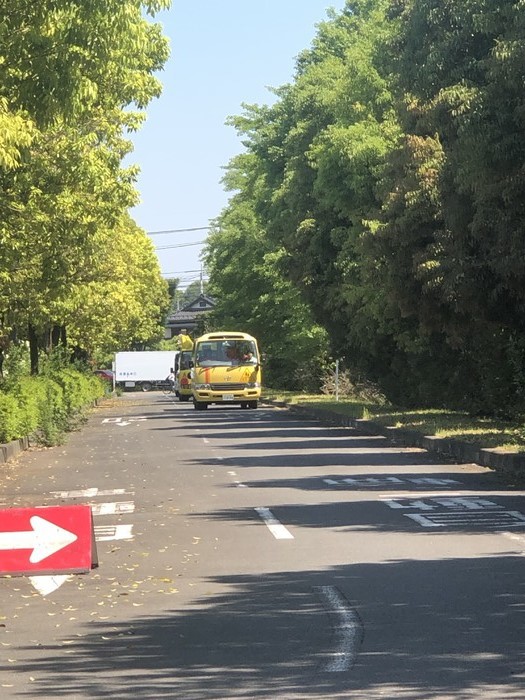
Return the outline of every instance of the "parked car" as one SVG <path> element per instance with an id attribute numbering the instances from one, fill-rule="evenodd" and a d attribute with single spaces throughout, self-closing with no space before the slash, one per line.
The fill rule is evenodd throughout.
<path id="1" fill-rule="evenodd" d="M 94 374 L 105 380 L 106 380 L 112 384 L 113 384 L 113 378 L 114 374 L 112 370 L 106 369 L 96 369 L 95 371 L 94 369 Z"/>

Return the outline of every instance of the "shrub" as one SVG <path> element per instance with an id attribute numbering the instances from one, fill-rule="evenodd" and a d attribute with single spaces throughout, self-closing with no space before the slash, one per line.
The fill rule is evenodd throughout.
<path id="1" fill-rule="evenodd" d="M 20 437 L 24 434 L 21 428 L 21 412 L 17 400 L 14 396 L 0 392 L 0 443 L 5 443 Z"/>
<path id="2" fill-rule="evenodd" d="M 39 409 L 39 423 L 36 436 L 39 442 L 49 446 L 59 444 L 63 441 L 63 436 L 68 426 L 68 413 L 67 406 L 64 400 L 64 392 L 61 386 L 52 379 L 46 377 L 38 380 L 42 385 L 42 389 L 39 393 L 38 407 Z"/>
<path id="3" fill-rule="evenodd" d="M 43 398 L 43 387 L 37 378 L 27 376 L 19 379 L 13 387 L 11 391 L 11 395 L 17 402 L 19 413 L 19 426 L 20 434 L 15 437 L 32 436 L 39 426 L 40 414 L 39 406 Z"/>
<path id="4" fill-rule="evenodd" d="M 92 405 L 95 399 L 104 395 L 106 388 L 101 380 L 94 375 L 69 367 L 63 368 L 61 372 L 56 366 L 39 376 L 21 376 L 8 384 L 9 388 L 0 393 L 0 443 L 17 438 L 27 436 L 45 445 L 59 444 L 63 439 L 65 432 L 72 429 L 84 415 L 84 410 Z"/>
<path id="5" fill-rule="evenodd" d="M 368 403 L 372 403 L 378 405 L 385 405 L 387 402 L 385 397 L 377 386 L 368 380 L 364 379 L 354 379 L 349 370 L 343 370 L 339 372 L 337 378 L 335 370 L 328 369 L 325 373 L 323 377 L 321 388 L 322 393 L 328 395 L 335 395 L 336 391 L 341 396 L 351 397 Z"/>

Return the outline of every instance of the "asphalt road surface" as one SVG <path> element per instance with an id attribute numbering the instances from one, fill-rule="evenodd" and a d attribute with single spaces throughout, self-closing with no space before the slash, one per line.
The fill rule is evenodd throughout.
<path id="1" fill-rule="evenodd" d="M 181 700 L 383 698 L 438 699 L 524 699 L 525 691 L 525 494 L 485 468 L 441 462 L 420 449 L 393 447 L 382 437 L 367 436 L 348 428 L 328 427 L 279 408 L 212 407 L 204 413 L 157 393 L 128 394 L 94 410 L 87 424 L 62 446 L 50 449 L 32 449 L 4 467 L 0 481 L 1 509 L 91 504 L 99 566 L 86 574 L 0 577 L 0 699 L 28 698 L 176 698 Z M 6 533 L 0 533 L 0 547 L 6 548 Z"/>

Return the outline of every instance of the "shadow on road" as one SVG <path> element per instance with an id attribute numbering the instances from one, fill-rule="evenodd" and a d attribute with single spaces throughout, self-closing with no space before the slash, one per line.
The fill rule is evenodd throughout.
<path id="1" fill-rule="evenodd" d="M 522 561 L 511 557 L 434 561 L 409 561 L 339 566 L 326 571 L 286 572 L 254 576 L 224 576 L 204 583 L 213 590 L 214 583 L 227 586 L 227 592 L 201 596 L 191 607 L 167 610 L 123 624 L 115 620 L 88 624 L 80 637 L 68 641 L 67 646 L 47 647 L 45 661 L 38 658 L 20 665 L 17 671 L 36 677 L 30 693 L 20 693 L 31 698 L 179 698 L 187 700 L 234 698 L 268 699 L 283 698 L 355 698 L 361 700 L 375 697 L 424 699 L 487 697 L 522 698 L 525 648 L 525 584 L 521 578 Z M 315 588 L 328 579 L 355 602 L 366 633 L 354 667 L 343 673 L 328 673 L 323 670 L 334 646 Z M 471 582 L 467 591 L 464 586 L 466 569 Z M 490 600 L 490 613 L 486 612 L 483 601 Z"/>

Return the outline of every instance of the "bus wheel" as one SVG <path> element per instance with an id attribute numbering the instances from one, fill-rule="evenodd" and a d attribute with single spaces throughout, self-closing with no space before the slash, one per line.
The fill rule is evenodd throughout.
<path id="1" fill-rule="evenodd" d="M 258 405 L 257 401 L 252 401 L 248 402 L 249 409 L 256 409 Z"/>
<path id="2" fill-rule="evenodd" d="M 141 388 L 143 392 L 147 392 L 151 390 L 152 388 L 152 387 L 151 383 L 147 382 L 143 382 L 145 383 L 142 383 Z"/>
<path id="3" fill-rule="evenodd" d="M 240 404 L 242 409 L 247 409 L 248 407 L 248 402 L 241 402 L 241 404 Z"/>
<path id="4" fill-rule="evenodd" d="M 194 401 L 194 408 L 197 410 L 203 410 L 207 409 L 208 405 L 204 402 Z"/>

